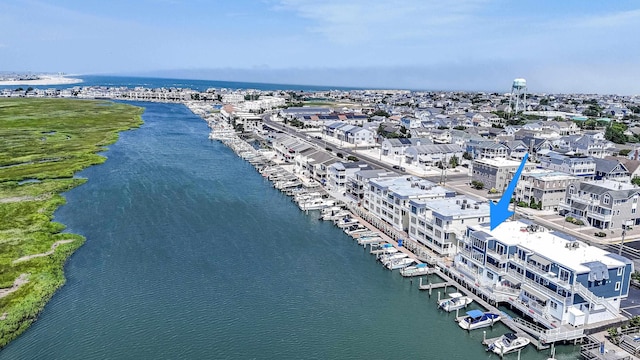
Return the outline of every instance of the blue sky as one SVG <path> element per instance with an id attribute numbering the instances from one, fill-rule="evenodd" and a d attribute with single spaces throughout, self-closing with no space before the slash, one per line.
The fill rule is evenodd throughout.
<path id="1" fill-rule="evenodd" d="M 531 92 L 566 92 L 640 94 L 640 1 L 458 0 L 454 1 L 412 0 L 246 0 L 224 1 L 188 0 L 32 1 L 0 0 L 0 71 L 60 71 L 85 74 L 132 74 L 265 82 L 422 89 L 508 91 L 513 78 L 526 77 Z"/>

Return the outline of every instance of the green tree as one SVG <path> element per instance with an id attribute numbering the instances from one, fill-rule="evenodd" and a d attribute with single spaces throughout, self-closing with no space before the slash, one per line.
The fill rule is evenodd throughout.
<path id="1" fill-rule="evenodd" d="M 383 110 L 377 110 L 371 114 L 371 117 L 376 116 L 390 117 L 390 114 L 387 112 Z"/>
<path id="2" fill-rule="evenodd" d="M 471 185 L 474 189 L 481 190 L 484 188 L 484 183 L 481 182 L 476 180 L 473 180 L 471 183 Z"/>
<path id="3" fill-rule="evenodd" d="M 459 165 L 459 161 L 458 157 L 454 155 L 454 156 L 451 157 L 449 161 L 450 168 L 455 168 Z"/>
<path id="4" fill-rule="evenodd" d="M 631 149 L 622 149 L 619 151 L 619 155 L 622 156 L 627 156 L 631 151 Z"/>
<path id="5" fill-rule="evenodd" d="M 637 186 L 640 186 L 640 177 L 635 176 L 631 181 L 631 183 Z"/>
<path id="6" fill-rule="evenodd" d="M 628 141 L 627 136 L 623 133 L 627 129 L 626 125 L 620 123 L 612 122 L 607 128 L 605 132 L 605 137 L 606 139 L 615 143 L 622 144 L 626 143 Z"/>
<path id="7" fill-rule="evenodd" d="M 471 160 L 473 159 L 471 154 L 468 152 L 464 152 L 462 156 L 463 158 L 463 159 L 467 160 Z"/>

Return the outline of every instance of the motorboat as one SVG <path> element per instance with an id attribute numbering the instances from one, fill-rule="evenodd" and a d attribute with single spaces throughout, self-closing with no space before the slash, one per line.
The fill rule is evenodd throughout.
<path id="1" fill-rule="evenodd" d="M 404 258 L 408 257 L 408 254 L 400 252 L 395 253 L 383 255 L 379 255 L 378 260 L 383 263 L 390 261 L 398 260 Z"/>
<path id="2" fill-rule="evenodd" d="M 400 270 L 400 274 L 405 277 L 409 277 L 426 275 L 430 273 L 431 271 L 427 264 L 423 263 L 422 263 L 412 266 L 406 267 Z"/>
<path id="3" fill-rule="evenodd" d="M 463 294 L 457 292 L 449 294 L 449 298 L 444 299 L 439 301 L 438 307 L 448 312 L 463 308 L 470 304 L 474 300 L 471 298 L 463 295 Z"/>
<path id="4" fill-rule="evenodd" d="M 327 200 L 319 198 L 317 199 L 312 200 L 305 202 L 301 202 L 299 205 L 300 209 L 304 211 L 305 210 L 316 210 L 323 209 L 327 207 L 335 205 L 333 200 Z"/>
<path id="5" fill-rule="evenodd" d="M 389 254 L 399 252 L 399 250 L 393 246 L 394 245 L 387 243 L 385 243 L 378 246 L 377 249 L 373 249 L 369 252 L 372 254 Z"/>
<path id="6" fill-rule="evenodd" d="M 483 312 L 479 310 L 471 310 L 466 313 L 467 315 L 458 322 L 458 324 L 462 329 L 467 330 L 472 330 L 481 328 L 491 326 L 496 322 L 500 320 L 500 314 L 493 313 L 489 312 Z"/>
<path id="7" fill-rule="evenodd" d="M 344 217 L 336 220 L 335 223 L 339 228 L 344 228 L 359 224 L 359 221 L 349 216 Z"/>
<path id="8" fill-rule="evenodd" d="M 367 237 L 361 237 L 357 239 L 357 241 L 359 245 L 363 245 L 365 246 L 369 244 L 373 244 L 382 242 L 383 240 L 381 237 L 377 236 L 369 236 Z"/>
<path id="9" fill-rule="evenodd" d="M 384 263 L 385 267 L 390 270 L 402 269 L 408 266 L 409 266 L 415 262 L 415 259 L 414 259 L 406 257 L 405 258 L 401 258 L 396 260 L 391 260 Z"/>
<path id="10" fill-rule="evenodd" d="M 513 333 L 506 333 L 493 343 L 488 346 L 487 351 L 492 351 L 497 354 L 502 355 L 514 352 L 525 347 L 530 343 L 529 339 L 524 337 L 520 337 Z"/>

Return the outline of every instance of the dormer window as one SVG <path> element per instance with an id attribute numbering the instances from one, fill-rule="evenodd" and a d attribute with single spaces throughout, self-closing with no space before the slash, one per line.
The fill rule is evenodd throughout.
<path id="1" fill-rule="evenodd" d="M 609 203 L 610 205 L 611 199 L 611 198 L 609 194 L 605 194 L 603 198 L 603 203 L 608 205 Z"/>

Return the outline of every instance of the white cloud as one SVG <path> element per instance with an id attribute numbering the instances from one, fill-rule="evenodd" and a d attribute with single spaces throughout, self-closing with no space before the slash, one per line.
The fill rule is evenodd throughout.
<path id="1" fill-rule="evenodd" d="M 332 42 L 344 45 L 351 45 L 382 41 L 402 40 L 407 41 L 422 39 L 426 37 L 450 33 L 454 27 L 469 25 L 468 21 L 473 17 L 475 11 L 481 8 L 488 1 L 484 0 L 469 0 L 449 2 L 428 0 L 416 1 L 356 0 L 327 0 L 323 1 L 305 0 L 279 0 L 276 9 L 292 11 L 300 17 L 312 21 L 307 28 L 310 31 L 322 34 Z"/>

